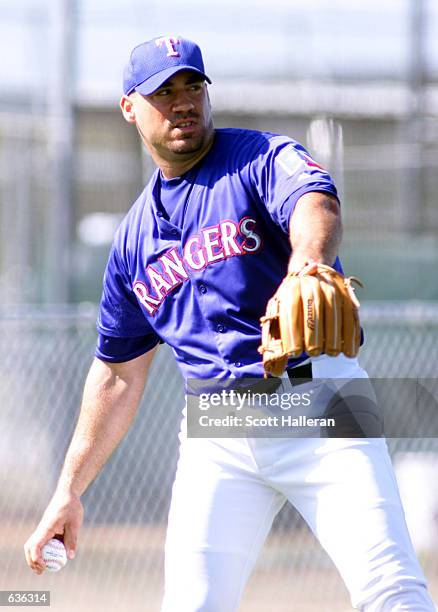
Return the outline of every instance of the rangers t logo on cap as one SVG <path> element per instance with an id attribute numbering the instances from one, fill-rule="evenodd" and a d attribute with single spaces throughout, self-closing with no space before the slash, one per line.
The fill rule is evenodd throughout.
<path id="1" fill-rule="evenodd" d="M 168 51 L 167 56 L 170 57 L 178 57 L 180 56 L 179 52 L 175 49 L 174 45 L 181 43 L 178 38 L 172 37 L 163 37 L 155 40 L 156 45 L 159 47 L 165 45 Z"/>

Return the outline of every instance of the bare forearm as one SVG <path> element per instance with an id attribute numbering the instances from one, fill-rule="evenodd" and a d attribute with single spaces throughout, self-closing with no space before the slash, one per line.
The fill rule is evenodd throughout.
<path id="1" fill-rule="evenodd" d="M 289 271 L 299 271 L 307 262 L 312 261 L 332 265 L 337 255 L 342 236 L 342 226 L 338 202 L 335 198 L 323 193 L 310 193 L 304 195 L 300 199 L 292 216 L 290 224 L 290 238 L 292 249 Z"/>
<path id="2" fill-rule="evenodd" d="M 152 357 L 146 354 L 139 359 L 141 367 L 137 377 L 127 373 L 122 369 L 113 368 L 97 359 L 93 363 L 86 381 L 80 415 L 65 461 L 56 491 L 68 492 L 79 498 L 99 472 L 128 430 L 135 416 L 139 401 L 143 392 L 146 372 L 142 376 L 144 367 L 148 367 Z"/>

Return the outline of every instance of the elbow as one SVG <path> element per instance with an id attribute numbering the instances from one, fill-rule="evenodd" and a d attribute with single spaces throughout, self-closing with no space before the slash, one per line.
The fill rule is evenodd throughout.
<path id="1" fill-rule="evenodd" d="M 326 216 L 331 218 L 331 223 L 333 231 L 337 236 L 339 240 L 342 238 L 343 228 L 341 212 L 341 207 L 339 201 L 336 197 L 327 195 L 321 202 L 324 212 Z"/>
<path id="2" fill-rule="evenodd" d="M 335 197 L 327 194 L 321 201 L 320 199 L 320 204 L 327 212 L 332 214 L 340 219 L 341 219 L 341 208 L 339 200 Z"/>

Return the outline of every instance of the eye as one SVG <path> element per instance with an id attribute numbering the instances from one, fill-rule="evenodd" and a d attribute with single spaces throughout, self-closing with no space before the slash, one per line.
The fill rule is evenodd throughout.
<path id="1" fill-rule="evenodd" d="M 169 88 L 166 88 L 159 90 L 154 94 L 160 97 L 164 97 L 169 95 L 171 92 Z"/>
<path id="2" fill-rule="evenodd" d="M 202 88 L 202 83 L 198 82 L 200 83 L 194 83 L 190 85 L 189 89 L 192 91 L 196 92 L 201 90 Z"/>

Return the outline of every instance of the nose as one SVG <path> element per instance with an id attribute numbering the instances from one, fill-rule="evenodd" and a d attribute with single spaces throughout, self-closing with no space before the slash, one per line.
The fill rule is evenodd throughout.
<path id="1" fill-rule="evenodd" d="M 173 111 L 181 113 L 184 112 L 188 112 L 194 109 L 195 107 L 194 103 L 191 97 L 189 92 L 181 91 L 176 96 L 173 103 Z"/>

